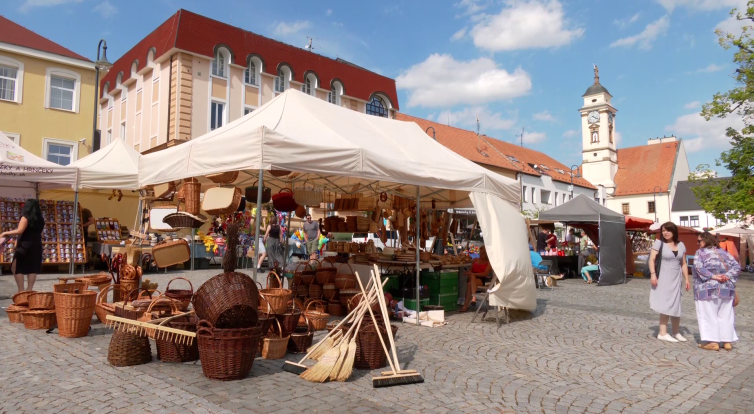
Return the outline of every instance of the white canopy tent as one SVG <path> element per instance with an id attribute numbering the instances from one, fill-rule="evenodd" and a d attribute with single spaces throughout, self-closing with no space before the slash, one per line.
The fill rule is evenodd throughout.
<path id="1" fill-rule="evenodd" d="M 517 207 L 521 199 L 518 182 L 485 169 L 460 156 L 432 139 L 415 124 L 367 115 L 343 108 L 294 90 L 289 90 L 252 113 L 223 127 L 183 144 L 140 157 L 139 184 L 144 186 L 228 171 L 254 172 L 241 178 L 247 180 L 265 170 L 286 170 L 298 172 L 278 181 L 288 185 L 305 180 L 310 184 L 341 193 L 378 192 L 384 191 L 410 198 L 416 197 L 427 203 L 436 202 L 449 208 L 468 206 L 469 198 L 476 209 L 492 265 L 499 283 L 489 303 L 528 311 L 536 308 L 535 288 L 528 249 L 526 224 Z"/>
<path id="2" fill-rule="evenodd" d="M 116 140 L 103 148 L 71 164 L 71 166 L 79 169 L 79 175 L 78 188 L 99 189 L 138 190 L 139 161 L 141 154 L 127 145 L 121 140 Z"/>
<path id="3" fill-rule="evenodd" d="M 739 224 L 730 224 L 720 229 L 712 230 L 713 234 L 721 235 L 734 236 L 739 237 L 737 236 L 745 237 L 745 235 L 754 235 L 754 229 L 749 228 L 745 228 Z"/>

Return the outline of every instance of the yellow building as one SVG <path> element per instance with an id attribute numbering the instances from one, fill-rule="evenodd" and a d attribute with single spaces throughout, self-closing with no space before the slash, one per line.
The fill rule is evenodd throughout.
<path id="1" fill-rule="evenodd" d="M 78 142 L 83 139 L 91 145 L 93 129 L 95 72 L 93 62 L 15 23 L 0 16 L 0 131 L 32 153 L 53 162 L 66 165 L 88 154 L 87 147 Z"/>

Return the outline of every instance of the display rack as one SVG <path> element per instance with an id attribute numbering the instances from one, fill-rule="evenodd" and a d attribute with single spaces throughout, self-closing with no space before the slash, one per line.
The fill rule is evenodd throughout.
<path id="1" fill-rule="evenodd" d="M 121 227 L 118 220 L 114 218 L 95 218 L 95 225 L 97 237 L 97 241 L 100 243 L 109 244 L 120 244 L 122 238 L 121 235 Z"/>
<path id="2" fill-rule="evenodd" d="M 81 209 L 79 204 L 77 215 L 77 235 L 75 243 L 71 243 L 71 229 L 73 217 L 73 202 L 67 201 L 39 200 L 45 224 L 42 235 L 43 251 L 43 265 L 55 265 L 70 264 L 71 259 L 76 264 L 83 264 L 87 262 L 87 254 L 83 238 L 83 231 L 81 219 Z M 25 200 L 0 197 L 0 226 L 3 231 L 15 230 L 21 217 Z M 0 265 L 9 265 L 12 261 L 16 245 L 16 237 L 12 236 L 8 242 L 5 249 L 0 255 Z"/>

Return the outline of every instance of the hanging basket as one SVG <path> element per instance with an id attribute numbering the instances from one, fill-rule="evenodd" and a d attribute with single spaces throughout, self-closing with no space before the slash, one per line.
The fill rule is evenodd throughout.
<path id="1" fill-rule="evenodd" d="M 200 215 L 201 205 L 200 199 L 201 193 L 201 185 L 197 179 L 193 178 L 190 178 L 185 180 L 184 184 L 182 188 L 184 194 L 185 212 L 195 216 Z"/>
<path id="2" fill-rule="evenodd" d="M 248 202 L 256 204 L 257 200 L 259 188 L 256 184 L 257 184 L 259 180 L 255 181 L 253 186 L 247 187 L 245 189 L 245 197 Z M 262 187 L 262 203 L 269 203 L 271 199 L 271 189 L 268 187 Z"/>
<path id="3" fill-rule="evenodd" d="M 227 172 L 220 173 L 207 175 L 204 177 L 215 183 L 220 184 L 226 184 L 234 182 L 238 178 L 239 172 L 237 171 L 231 171 Z"/>
<path id="4" fill-rule="evenodd" d="M 295 200 L 299 205 L 312 206 L 318 207 L 322 201 L 323 197 L 322 192 L 318 192 L 312 189 L 306 189 L 306 182 L 304 182 L 303 186 L 293 191 Z"/>
<path id="5" fill-rule="evenodd" d="M 177 240 L 163 241 L 154 246 L 152 252 L 155 264 L 160 268 L 164 268 L 186 262 L 191 259 L 191 254 L 188 242 L 182 239 Z"/>
<path id="6" fill-rule="evenodd" d="M 275 177 L 283 177 L 288 175 L 291 174 L 291 171 L 285 170 L 270 170 L 270 174 L 274 176 Z"/>
<path id="7" fill-rule="evenodd" d="M 164 295 L 169 298 L 175 300 L 179 302 L 179 310 L 184 312 L 187 311 L 192 299 L 194 291 L 192 283 L 188 279 L 181 277 L 177 277 L 169 281 L 165 289 Z M 186 281 L 189 285 L 190 289 L 170 289 L 170 284 L 176 280 L 182 280 Z"/>
<path id="8" fill-rule="evenodd" d="M 236 187 L 215 187 L 207 190 L 205 193 L 202 205 L 202 209 L 209 215 L 216 215 L 231 214 L 237 211 L 238 207 L 240 206 L 242 194 L 240 189 Z"/>
<path id="9" fill-rule="evenodd" d="M 299 204 L 295 211 L 296 218 L 297 217 L 303 219 L 305 216 L 306 218 L 306 209 L 304 206 L 304 205 Z"/>
<path id="10" fill-rule="evenodd" d="M 294 199 L 292 190 L 287 188 L 283 188 L 276 194 L 272 196 L 272 203 L 276 210 L 283 212 L 288 212 L 295 211 L 298 206 Z"/>
<path id="11" fill-rule="evenodd" d="M 169 214 L 163 218 L 163 222 L 174 229 L 191 228 L 191 229 L 198 228 L 205 224 L 208 219 L 202 215 L 196 215 L 187 211 L 184 212 L 178 212 Z"/>

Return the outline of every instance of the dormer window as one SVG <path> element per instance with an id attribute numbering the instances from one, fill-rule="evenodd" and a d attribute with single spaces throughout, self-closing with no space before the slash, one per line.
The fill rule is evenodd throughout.
<path id="1" fill-rule="evenodd" d="M 252 61 L 246 69 L 245 74 L 245 83 L 253 85 L 257 85 L 257 79 L 256 66 Z"/>
<path id="2" fill-rule="evenodd" d="M 388 113 L 387 107 L 381 97 L 374 95 L 371 99 L 366 106 L 366 113 L 368 114 L 388 118 Z"/>
<path id="3" fill-rule="evenodd" d="M 216 49 L 216 50 L 213 62 L 212 63 L 212 74 L 213 76 L 225 78 L 228 74 L 228 66 L 230 59 L 230 55 L 228 51 L 224 47 L 220 47 Z"/>
<path id="4" fill-rule="evenodd" d="M 286 65 L 280 65 L 278 71 L 278 75 L 275 79 L 274 85 L 274 89 L 276 93 L 281 93 L 285 91 L 289 87 L 289 83 L 292 78 L 292 72 L 290 68 Z"/>
<path id="5" fill-rule="evenodd" d="M 344 89 L 342 84 L 340 81 L 336 80 L 331 83 L 331 89 L 328 93 L 328 102 L 340 106 L 341 102 L 341 97 L 344 93 Z"/>
<path id="6" fill-rule="evenodd" d="M 506 156 L 510 161 L 514 162 L 519 163 L 520 161 L 516 159 L 516 157 L 510 155 L 506 155 Z"/>

